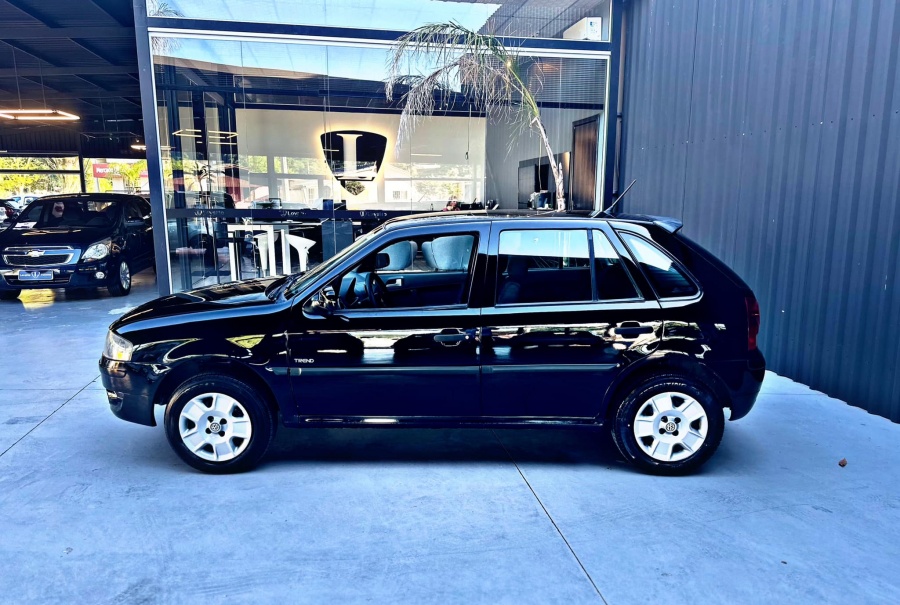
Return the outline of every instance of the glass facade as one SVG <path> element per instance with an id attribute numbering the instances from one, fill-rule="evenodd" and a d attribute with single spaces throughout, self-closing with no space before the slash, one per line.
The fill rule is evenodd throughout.
<path id="1" fill-rule="evenodd" d="M 547 207 L 556 191 L 545 149 L 536 133 L 509 122 L 505 115 L 487 115 L 461 84 L 436 96 L 434 114 L 419 121 L 408 136 L 399 136 L 404 87 L 389 101 L 386 92 L 392 38 L 378 31 L 406 29 L 427 23 L 454 20 L 482 32 L 503 32 L 506 36 L 557 38 L 583 18 L 603 15 L 608 38 L 610 2 L 548 1 L 538 10 L 523 2 L 474 3 L 468 2 L 318 1 L 270 1 L 148 2 L 149 23 L 162 189 L 172 290 L 179 291 L 247 277 L 294 271 L 332 256 L 359 235 L 394 215 L 455 209 Z M 536 47 L 517 46 L 519 70 L 536 99 L 557 163 L 562 163 L 566 196 L 571 183 L 587 182 L 568 197 L 571 208 L 596 208 L 603 180 L 609 51 L 558 49 L 549 41 Z M 247 25 L 262 22 L 305 25 L 303 31 L 248 34 Z M 411 77 L 424 75 L 432 65 L 427 56 L 408 68 Z M 522 42 L 506 38 L 508 47 Z"/>

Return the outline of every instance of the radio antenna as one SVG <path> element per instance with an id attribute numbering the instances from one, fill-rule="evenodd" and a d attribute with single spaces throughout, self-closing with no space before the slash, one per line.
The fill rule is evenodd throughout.
<path id="1" fill-rule="evenodd" d="M 598 211 L 593 214 L 592 213 L 592 217 L 604 212 L 609 215 L 611 215 L 613 209 L 629 191 L 636 182 L 635 178 L 622 193 L 618 197 L 609 208 L 604 211 Z"/>

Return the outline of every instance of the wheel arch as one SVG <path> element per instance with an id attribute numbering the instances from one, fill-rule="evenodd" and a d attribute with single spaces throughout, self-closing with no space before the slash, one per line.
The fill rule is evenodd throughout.
<path id="1" fill-rule="evenodd" d="M 245 364 L 229 359 L 194 359 L 177 364 L 167 373 L 154 393 L 153 405 L 166 405 L 169 399 L 178 387 L 189 379 L 201 374 L 210 373 L 221 374 L 245 382 L 257 393 L 261 394 L 277 420 L 280 410 L 276 396 L 270 385 L 257 373 Z"/>
<path id="2" fill-rule="evenodd" d="M 605 407 L 597 418 L 607 424 L 615 415 L 618 405 L 637 384 L 649 378 L 663 374 L 676 374 L 699 381 L 711 390 L 723 409 L 730 408 L 732 403 L 729 390 L 721 379 L 703 363 L 683 353 L 669 352 L 665 354 L 650 357 L 630 365 L 608 388 L 604 400 Z"/>

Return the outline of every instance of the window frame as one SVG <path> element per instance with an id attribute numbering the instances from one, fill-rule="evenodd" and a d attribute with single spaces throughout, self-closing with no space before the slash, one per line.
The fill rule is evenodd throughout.
<path id="1" fill-rule="evenodd" d="M 661 303 L 677 303 L 694 301 L 700 299 L 703 294 L 702 286 L 685 265 L 663 247 L 648 237 L 634 231 L 625 229 L 613 229 L 630 256 L 636 268 L 641 274 L 657 301 Z M 624 236 L 626 234 L 643 241 L 671 260 L 672 264 L 676 266 L 688 281 L 693 284 L 696 289 L 696 293 L 686 296 L 661 296 L 634 253 Z"/>
<path id="2" fill-rule="evenodd" d="M 490 253 L 493 260 L 493 277 L 493 290 L 486 306 L 497 312 L 519 312 L 523 309 L 544 310 L 597 310 L 626 307 L 645 307 L 649 301 L 643 294 L 630 270 L 626 261 L 611 235 L 604 228 L 604 224 L 593 221 L 559 225 L 558 221 L 529 224 L 518 222 L 492 229 L 490 247 Z M 499 245 L 501 233 L 505 231 L 548 231 L 581 231 L 587 237 L 592 300 L 586 301 L 561 301 L 512 303 L 498 304 L 496 300 L 499 292 L 501 275 Z M 596 278 L 593 234 L 595 230 L 600 231 L 607 239 L 619 258 L 623 268 L 634 286 L 637 297 L 620 299 L 600 300 Z"/>

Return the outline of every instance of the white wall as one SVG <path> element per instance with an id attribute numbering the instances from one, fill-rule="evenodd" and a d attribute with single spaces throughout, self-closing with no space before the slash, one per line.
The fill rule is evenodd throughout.
<path id="1" fill-rule="evenodd" d="M 324 186 L 330 187 L 333 199 L 347 201 L 349 208 L 441 209 L 448 198 L 441 184 L 459 183 L 462 201 L 469 201 L 473 198 L 483 199 L 485 154 L 485 119 L 462 117 L 433 117 L 420 121 L 411 140 L 398 150 L 396 142 L 400 115 L 392 114 L 239 109 L 236 113 L 240 156 L 257 155 L 277 157 L 314 158 L 320 163 L 321 194 L 325 193 Z M 384 162 L 374 182 L 363 183 L 367 189 L 359 195 L 352 195 L 332 179 L 326 164 L 320 137 L 325 131 L 360 130 L 380 134 L 388 138 Z"/>
<path id="2" fill-rule="evenodd" d="M 506 122 L 493 119 L 487 125 L 486 157 L 487 161 L 486 198 L 498 200 L 502 208 L 517 209 L 519 161 L 546 156 L 545 150 L 535 130 L 529 129 L 519 135 L 517 126 L 512 126 Z M 559 154 L 572 150 L 572 124 L 577 121 L 603 112 L 598 110 L 558 109 L 544 108 L 541 112 L 544 125 L 554 153 Z"/>

